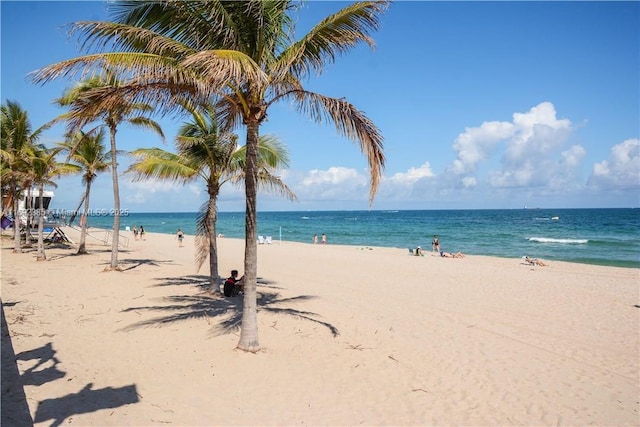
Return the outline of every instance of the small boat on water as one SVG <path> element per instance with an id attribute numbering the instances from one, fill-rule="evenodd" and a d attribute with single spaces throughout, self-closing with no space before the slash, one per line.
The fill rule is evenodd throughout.
<path id="1" fill-rule="evenodd" d="M 555 216 L 550 219 L 552 220 L 559 220 L 559 216 Z"/>

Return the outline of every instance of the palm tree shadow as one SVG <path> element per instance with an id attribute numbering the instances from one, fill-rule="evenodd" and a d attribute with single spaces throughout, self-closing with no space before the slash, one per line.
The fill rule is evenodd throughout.
<path id="1" fill-rule="evenodd" d="M 153 285 L 160 287 L 166 286 L 181 286 L 185 285 L 190 286 L 195 286 L 199 288 L 204 291 L 209 289 L 210 283 L 210 276 L 204 275 L 184 275 L 186 276 L 171 277 L 157 278 L 163 282 Z"/>
<path id="2" fill-rule="evenodd" d="M 77 393 L 71 393 L 65 396 L 59 398 L 47 399 L 40 401 L 34 417 L 34 423 L 43 422 L 49 420 L 53 420 L 51 426 L 59 426 L 63 424 L 66 419 L 78 414 L 93 412 L 104 409 L 110 409 L 139 402 L 137 390 L 135 384 L 119 387 L 107 387 L 99 389 L 93 389 L 93 384 L 89 383 L 81 390 Z"/>
<path id="3" fill-rule="evenodd" d="M 14 305 L 20 302 L 15 303 L 2 303 L 2 412 L 1 424 L 9 426 L 32 426 L 36 423 L 52 420 L 51 426 L 59 426 L 64 424 L 66 419 L 70 423 L 73 415 L 118 407 L 139 402 L 139 398 L 135 384 L 128 385 L 121 387 L 107 387 L 99 389 L 93 389 L 93 384 L 89 383 L 77 393 L 71 393 L 61 397 L 46 399 L 39 402 L 35 415 L 32 419 L 24 390 L 24 385 L 40 386 L 47 383 L 61 380 L 66 376 L 66 372 L 62 371 L 57 367 L 61 364 L 57 356 L 52 341 L 34 349 L 15 354 L 4 312 L 4 307 Z M 22 361 L 32 365 L 21 374 L 16 361 Z"/>
<path id="4" fill-rule="evenodd" d="M 203 319 L 212 324 L 212 320 L 216 318 L 224 319 L 212 326 L 211 335 L 216 336 L 231 333 L 240 328 L 243 308 L 243 297 L 239 296 L 227 298 L 217 293 L 204 292 L 194 295 L 174 295 L 162 298 L 159 305 L 131 307 L 122 312 L 137 312 L 142 311 L 163 313 L 159 316 L 132 324 L 120 330 L 125 332 L 145 327 L 154 327 L 163 326 L 186 320 Z M 299 310 L 291 307 L 292 304 L 317 298 L 309 295 L 302 295 L 283 299 L 278 292 L 259 291 L 257 302 L 258 311 L 264 311 L 292 316 L 315 323 L 327 328 L 335 338 L 340 332 L 334 325 L 316 318 L 319 314 L 308 311 Z M 208 289 L 209 283 L 209 276 L 186 276 L 159 278 L 162 282 L 156 286 L 182 285 L 190 285 Z M 267 284 L 273 289 L 272 283 L 261 279 L 258 285 Z"/>
<path id="5" fill-rule="evenodd" d="M 316 319 L 314 316 L 320 316 L 316 313 L 296 309 L 289 307 L 280 307 L 279 304 L 289 304 L 318 298 L 314 296 L 305 295 L 289 298 L 281 298 L 279 293 L 260 292 L 257 301 L 258 311 L 264 311 L 273 313 L 284 314 L 315 323 L 327 328 L 335 338 L 339 335 L 339 330 L 333 325 L 327 322 Z M 213 327 L 212 332 L 213 336 L 229 333 L 239 328 L 241 324 L 242 314 L 242 310 L 237 310 L 230 318 L 223 320 L 220 324 Z"/>
<path id="6" fill-rule="evenodd" d="M 170 265 L 175 263 L 171 260 L 160 261 L 153 259 L 141 259 L 127 258 L 119 261 L 119 265 L 122 271 L 126 271 L 134 269 L 139 267 L 143 265 L 154 266 L 158 266 L 161 264 L 166 264 Z M 110 263 L 105 263 L 106 266 Z"/>

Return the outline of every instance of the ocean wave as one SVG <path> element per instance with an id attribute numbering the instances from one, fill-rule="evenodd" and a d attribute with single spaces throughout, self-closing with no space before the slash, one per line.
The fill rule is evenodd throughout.
<path id="1" fill-rule="evenodd" d="M 535 237 L 529 237 L 528 240 L 533 242 L 544 243 L 552 243 L 575 244 L 585 244 L 590 241 L 587 239 L 559 239 L 555 238 Z"/>

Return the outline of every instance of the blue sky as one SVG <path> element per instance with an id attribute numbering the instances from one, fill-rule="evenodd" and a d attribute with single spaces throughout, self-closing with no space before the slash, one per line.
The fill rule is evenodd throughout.
<path id="1" fill-rule="evenodd" d="M 623 207 L 640 207 L 640 2 L 435 2 L 396 1 L 382 18 L 380 30 L 373 34 L 377 48 L 359 47 L 326 68 L 323 74 L 306 82 L 306 88 L 331 96 L 345 97 L 374 121 L 385 138 L 386 170 L 372 209 L 450 209 Z M 278 135 L 287 146 L 291 156 L 290 168 L 281 175 L 301 200 L 297 204 L 266 194 L 259 195 L 258 210 L 338 210 L 369 209 L 367 162 L 355 144 L 337 134 L 331 126 L 315 124 L 284 104 L 273 106 L 261 132 Z M 79 55 L 77 40 L 69 39 L 62 25 L 81 20 L 108 20 L 104 2 L 12 2 L 1 0 L 1 97 L 19 102 L 28 112 L 35 128 L 63 112 L 51 103 L 71 82 L 62 80 L 39 87 L 29 82 L 25 76 L 38 68 Z M 131 183 L 127 176 L 120 176 L 121 207 L 133 212 L 196 211 L 207 197 L 203 183 L 183 185 L 158 182 Z M 298 31 L 305 30 L 348 3 L 310 1 L 299 14 Z M 83 190 L 79 176 L 60 179 L 52 208 L 75 209 Z M 155 134 L 124 127 L 118 133 L 119 150 L 163 145 Z M 103 173 L 92 187 L 92 209 L 112 208 L 111 178 Z M 223 189 L 218 203 L 220 211 L 243 211 L 243 191 L 229 186 Z M 165 149 L 173 149 L 173 139 L 183 119 L 174 117 L 160 120 L 167 138 Z M 52 144 L 62 139 L 63 127 L 55 127 L 45 133 L 43 143 Z M 124 172 L 130 160 L 122 157 L 119 168 Z M 244 128 L 236 132 L 244 139 Z"/>

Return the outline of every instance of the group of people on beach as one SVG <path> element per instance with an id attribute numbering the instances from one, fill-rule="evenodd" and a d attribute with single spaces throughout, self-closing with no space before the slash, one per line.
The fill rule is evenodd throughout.
<path id="1" fill-rule="evenodd" d="M 459 252 L 454 253 L 450 252 L 446 252 L 441 249 L 439 239 L 437 235 L 434 235 L 432 242 L 432 253 L 438 254 L 442 257 L 447 258 L 464 258 L 465 256 L 463 253 Z M 421 246 L 418 246 L 413 253 L 417 256 L 424 256 Z"/>
<path id="2" fill-rule="evenodd" d="M 442 258 L 465 258 L 465 255 L 459 251 L 455 253 L 450 252 L 446 252 L 441 249 L 439 239 L 437 235 L 434 235 L 432 242 L 432 252 L 439 254 Z M 536 258 L 531 258 L 528 256 L 523 256 L 522 258 L 527 265 L 540 266 L 547 266 L 547 264 L 540 260 Z M 412 252 L 417 256 L 425 256 L 420 245 Z"/>
<path id="3" fill-rule="evenodd" d="M 321 244 L 326 244 L 327 242 L 327 238 L 325 233 L 322 233 L 321 238 Z M 313 244 L 318 244 L 318 236 L 316 233 L 313 237 Z"/>
<path id="4" fill-rule="evenodd" d="M 140 240 L 146 240 L 144 227 L 141 224 L 139 228 L 138 228 L 135 226 L 133 226 L 132 233 L 133 231 L 134 239 L 135 241 Z"/>

